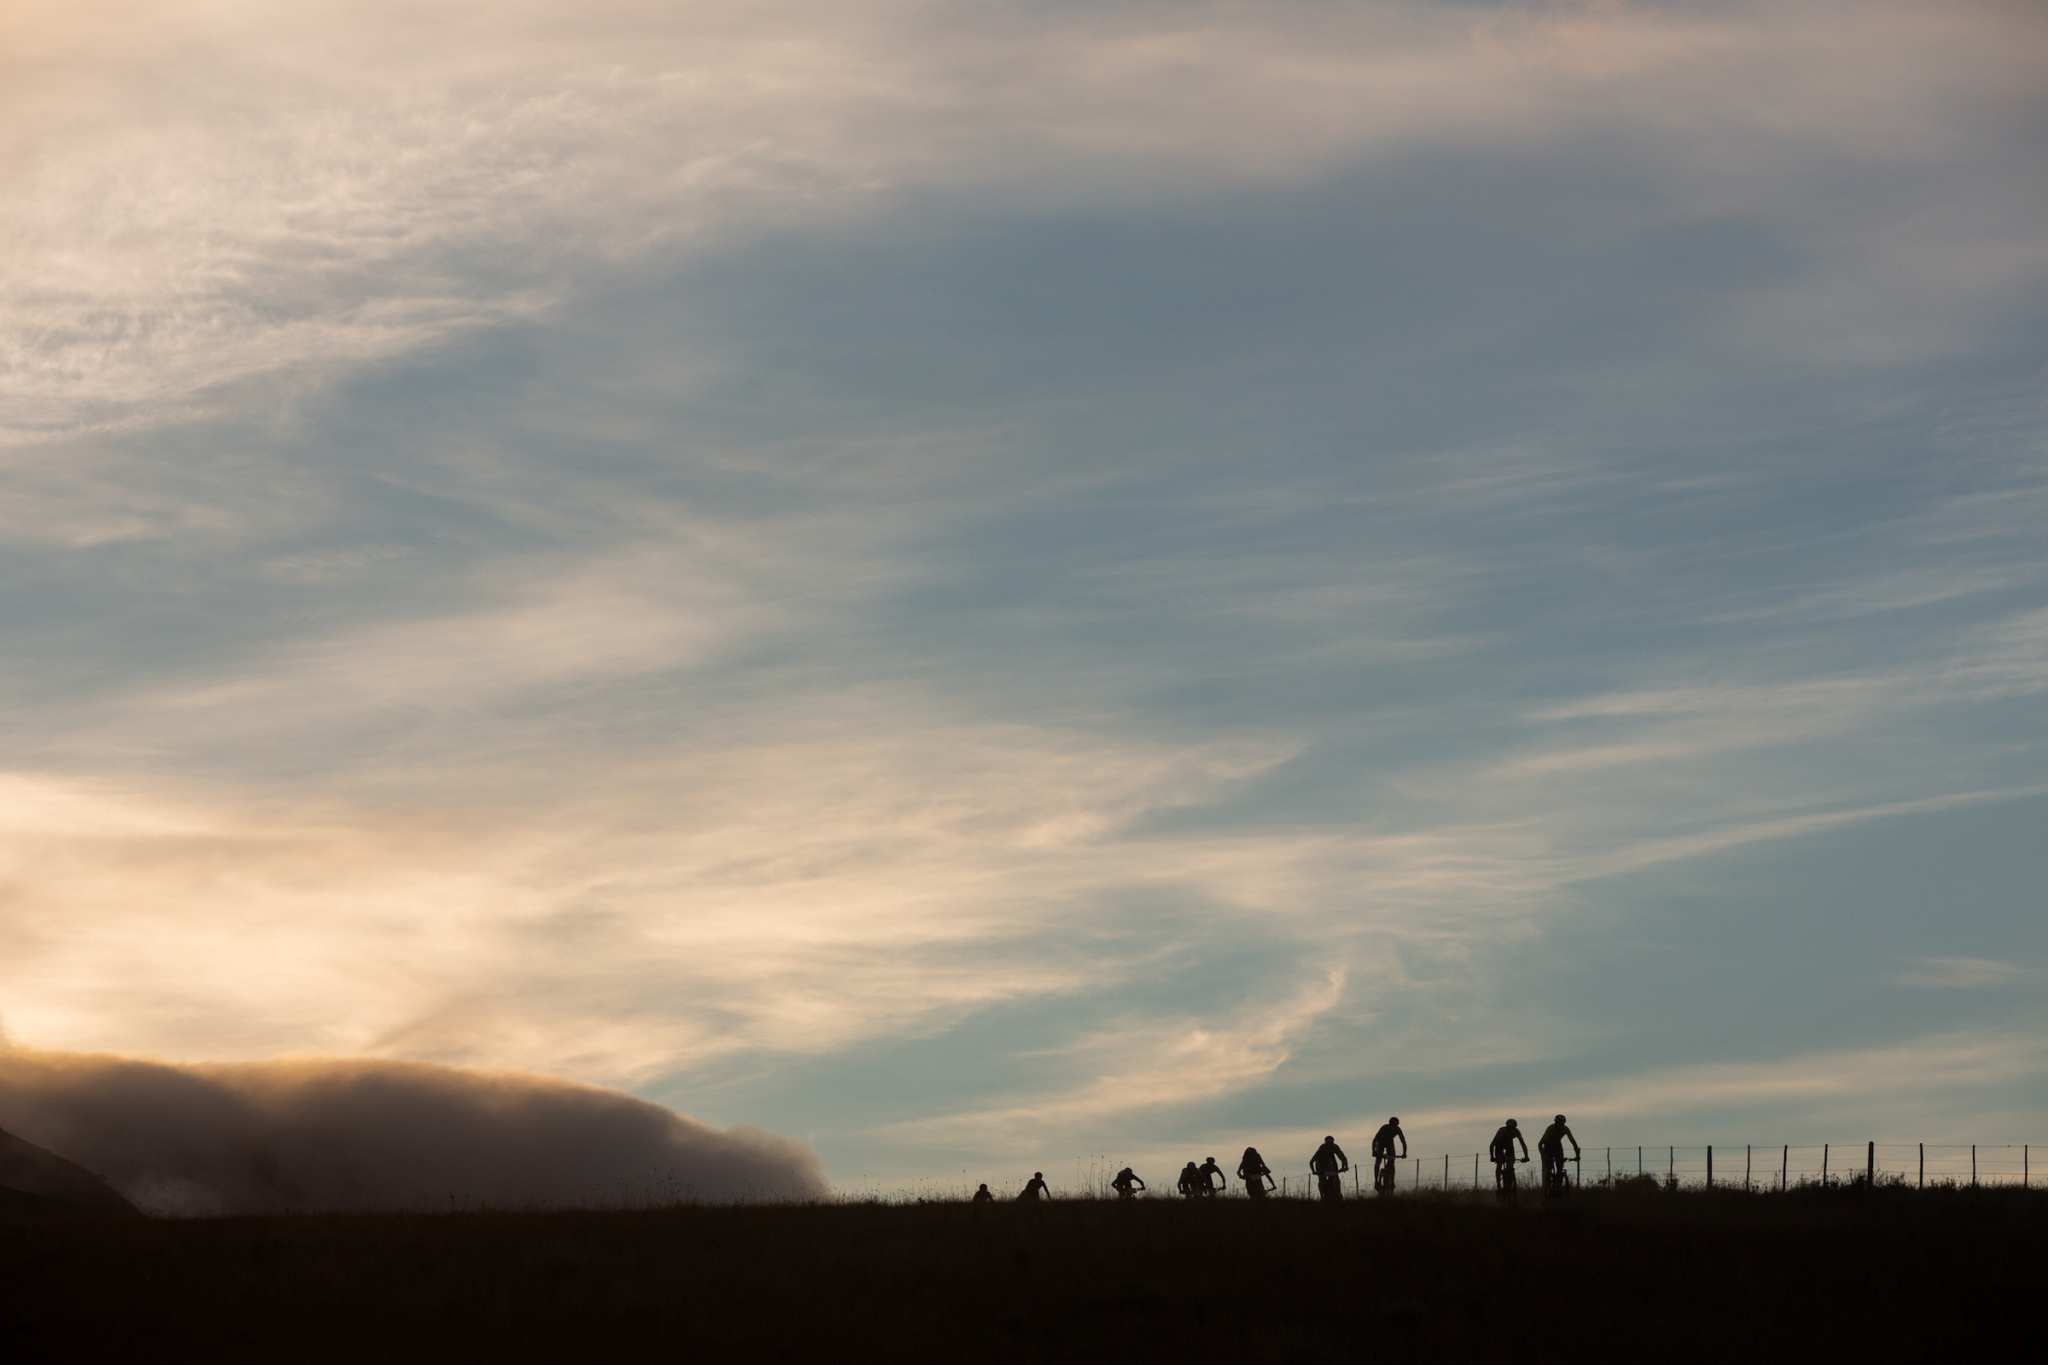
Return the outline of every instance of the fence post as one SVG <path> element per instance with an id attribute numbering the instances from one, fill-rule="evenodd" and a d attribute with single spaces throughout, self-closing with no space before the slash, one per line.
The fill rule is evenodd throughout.
<path id="1" fill-rule="evenodd" d="M 1671 1146 L 1668 1151 L 1668 1161 L 1667 1180 L 1675 1185 L 1675 1146 Z"/>
<path id="2" fill-rule="evenodd" d="M 1874 1140 L 1869 1140 L 1867 1144 L 1866 1163 L 1866 1185 L 1874 1187 Z"/>
<path id="3" fill-rule="evenodd" d="M 1972 1188 L 1976 1188 L 1978 1184 L 1977 1161 L 1977 1145 L 1973 1143 L 1971 1147 L 1972 1153 Z"/>
<path id="4" fill-rule="evenodd" d="M 1745 1144 L 1745 1167 L 1744 1190 L 1746 1194 L 1751 1188 L 1752 1158 L 1752 1145 Z"/>
<path id="5" fill-rule="evenodd" d="M 1824 1189 L 1827 1184 L 1829 1161 L 1829 1144 L 1823 1143 L 1823 1162 L 1821 1176 L 1821 1183 Z"/>
<path id="6" fill-rule="evenodd" d="M 1714 1185 L 1713 1154 L 1713 1147 L 1710 1143 L 1706 1148 L 1706 1186 L 1710 1191 Z"/>
<path id="7" fill-rule="evenodd" d="M 1613 1183 L 1612 1168 L 1612 1150 L 1610 1145 L 1606 1149 L 1606 1183 L 1611 1187 Z"/>
<path id="8" fill-rule="evenodd" d="M 1474 1155 L 1474 1165 L 1473 1188 L 1475 1191 L 1480 1188 L 1479 1177 L 1480 1155 L 1476 1152 Z"/>
<path id="9" fill-rule="evenodd" d="M 1442 1186 L 1444 1190 L 1447 1194 L 1450 1188 L 1449 1184 L 1448 1169 L 1449 1155 L 1445 1154 L 1443 1160 L 1444 1164 Z"/>
<path id="10" fill-rule="evenodd" d="M 1420 1160 L 1418 1157 L 1414 1162 L 1414 1172 L 1411 1184 L 1411 1192 L 1419 1191 L 1419 1182 Z"/>
<path id="11" fill-rule="evenodd" d="M 1639 1145 L 1638 1152 L 1638 1177 L 1640 1178 L 1643 1174 L 1644 1169 L 1643 1156 L 1643 1147 Z"/>
<path id="12" fill-rule="evenodd" d="M 1918 1146 L 1918 1176 L 1917 1187 L 1924 1190 L 1925 1160 L 1925 1145 L 1923 1141 Z"/>
<path id="13" fill-rule="evenodd" d="M 1789 1144 L 1785 1144 L 1781 1153 L 1781 1178 L 1780 1191 L 1784 1192 L 1788 1189 L 1789 1167 Z"/>
<path id="14" fill-rule="evenodd" d="M 2023 1189 L 2030 1188 L 2030 1146 L 2023 1144 Z"/>

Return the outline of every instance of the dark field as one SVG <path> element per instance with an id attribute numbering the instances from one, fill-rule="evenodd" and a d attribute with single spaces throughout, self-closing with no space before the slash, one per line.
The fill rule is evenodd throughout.
<path id="1" fill-rule="evenodd" d="M 1777 1195 L 1583 1191 L 1559 1207 L 1408 1195 L 1341 1206 L 1066 1202 L 1046 1206 L 876 1205 L 291 1217 L 0 1225 L 0 1360 L 222 1360 L 1353 1361 L 1370 1357 L 1666 1360 L 1812 1357 L 1858 1351 L 1873 1359 L 2040 1358 L 2010 1339 L 2039 1329 L 2048 1258 L 2048 1198 L 2037 1192 L 1834 1189 Z"/>

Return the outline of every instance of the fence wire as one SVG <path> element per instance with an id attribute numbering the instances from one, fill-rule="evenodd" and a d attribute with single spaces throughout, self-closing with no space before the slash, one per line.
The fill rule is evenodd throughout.
<path id="1" fill-rule="evenodd" d="M 1912 1188 L 2031 1187 L 2048 1182 L 2031 1144 L 1941 1144 L 1855 1142 L 1787 1145 L 1732 1144 L 1584 1147 L 1579 1162 L 1566 1164 L 1572 1185 L 1594 1188 L 1647 1179 L 1667 1188 L 1748 1190 L 1758 1192 L 1845 1185 L 1868 1179 Z M 1395 1193 L 1494 1191 L 1494 1167 L 1482 1152 L 1403 1157 L 1395 1163 Z M 1074 1163 L 1074 1182 L 1059 1191 L 1059 1197 L 1115 1198 L 1109 1179 L 1118 1166 L 1104 1156 Z M 854 1197 L 952 1201 L 970 1198 L 973 1185 L 948 1181 L 924 1181 L 889 1194 L 869 1185 Z M 1270 1198 L 1313 1200 L 1318 1197 L 1316 1178 L 1310 1173 L 1276 1174 Z M 1370 1157 L 1342 1176 L 1346 1197 L 1370 1197 L 1374 1192 Z M 1518 1190 L 1541 1192 L 1540 1159 L 1516 1166 Z M 1163 1181 L 1145 1191 L 1148 1198 L 1180 1197 Z M 1233 1177 L 1221 1197 L 1245 1198 L 1242 1184 Z M 1011 1189 L 996 1193 L 999 1200 L 1015 1196 Z"/>
<path id="2" fill-rule="evenodd" d="M 1936 1144 L 1855 1142 L 1792 1145 L 1720 1144 L 1583 1148 L 1579 1162 L 1567 1162 L 1567 1174 L 1574 1185 L 1603 1186 L 1641 1179 L 1680 1189 L 1720 1188 L 1771 1191 L 1872 1180 L 1923 1188 L 2007 1186 L 2031 1187 L 2037 1179 L 2031 1144 Z M 1395 1192 L 1494 1190 L 1494 1165 L 1481 1153 L 1408 1157 L 1396 1161 Z M 1317 1192 L 1313 1175 L 1284 1177 L 1279 1197 L 1314 1198 Z M 1360 1165 L 1345 1176 L 1346 1194 L 1372 1194 L 1370 1165 Z M 1540 1160 L 1516 1167 L 1520 1189 L 1540 1188 Z"/>

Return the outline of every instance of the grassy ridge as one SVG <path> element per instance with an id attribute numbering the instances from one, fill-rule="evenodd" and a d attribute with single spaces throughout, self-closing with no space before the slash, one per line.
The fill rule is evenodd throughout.
<path id="1" fill-rule="evenodd" d="M 2001 1190 L 1918 1193 L 1878 1189 L 1759 1195 L 1584 1191 L 1562 1206 L 1503 1209 L 1480 1197 L 1404 1196 L 1325 1209 L 1308 1204 L 1059 1203 L 1046 1206 L 876 1205 L 249 1218 L 0 1228 L 0 1359 L 433 1360 L 1349 1361 L 1383 1353 L 1568 1358 L 1712 1359 L 1740 1349 L 1773 1358 L 1859 1348 L 1875 1359 L 1982 1349 L 2035 1313 L 2048 1259 L 2048 1195 Z"/>

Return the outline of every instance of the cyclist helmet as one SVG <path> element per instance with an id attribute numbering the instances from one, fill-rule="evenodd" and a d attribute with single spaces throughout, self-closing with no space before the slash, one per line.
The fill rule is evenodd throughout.
<path id="1" fill-rule="evenodd" d="M 1517 1120 L 1510 1118 L 1506 1120 L 1504 1127 L 1505 1126 L 1511 1128 L 1518 1127 Z"/>
<path id="2" fill-rule="evenodd" d="M 1555 1115 L 1555 1122 L 1562 1124 L 1566 1122 L 1566 1116 L 1562 1114 Z"/>

